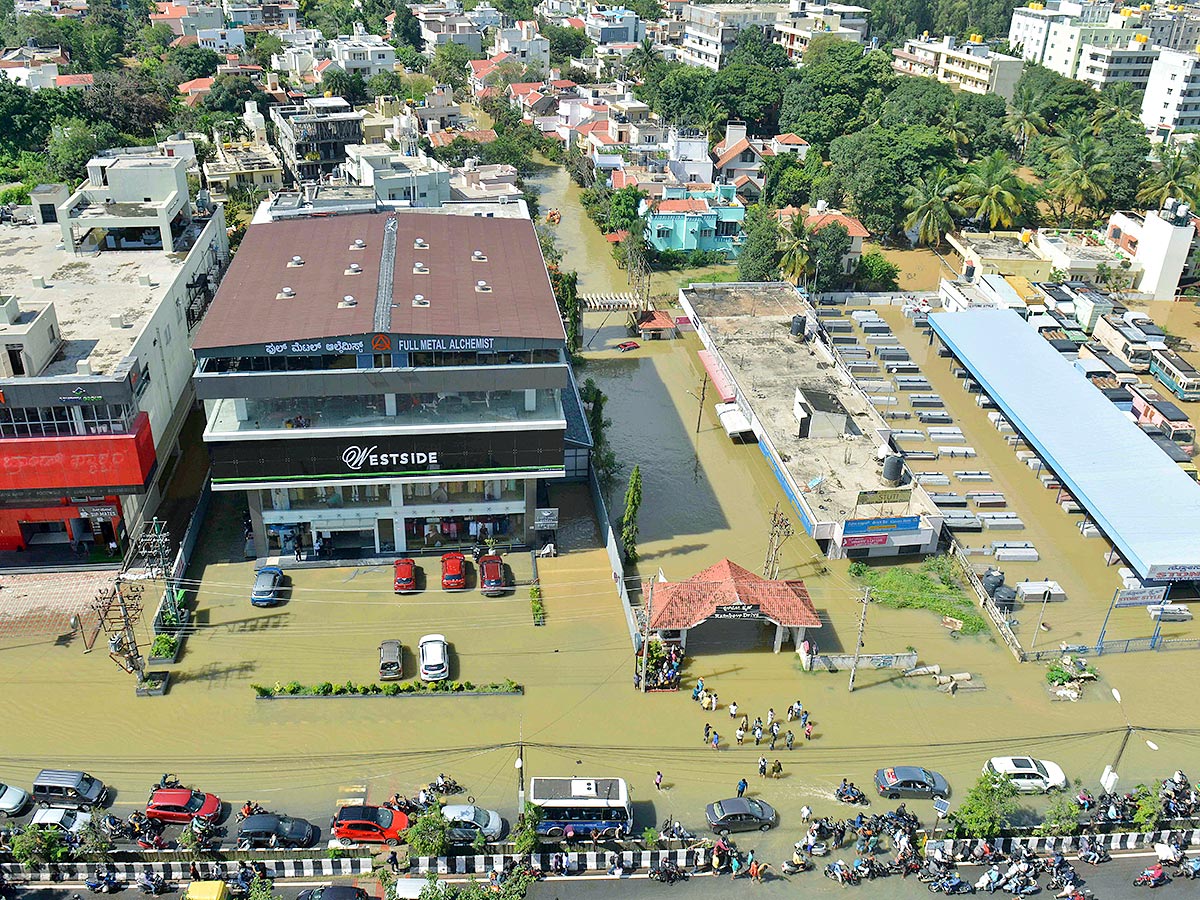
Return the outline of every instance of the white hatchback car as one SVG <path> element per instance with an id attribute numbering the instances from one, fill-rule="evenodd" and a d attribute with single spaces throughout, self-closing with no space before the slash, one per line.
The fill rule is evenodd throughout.
<path id="1" fill-rule="evenodd" d="M 997 757 L 990 759 L 983 769 L 984 774 L 1009 775 L 1020 793 L 1045 793 L 1055 790 L 1064 790 L 1069 785 L 1064 772 L 1058 765 L 1050 761 L 1018 756 L 1019 757 Z"/>
<path id="2" fill-rule="evenodd" d="M 418 645 L 419 665 L 419 673 L 421 681 L 439 681 L 448 678 L 449 673 L 448 658 L 448 646 L 444 635 L 438 634 L 430 634 L 421 638 Z"/>
<path id="3" fill-rule="evenodd" d="M 54 828 L 73 834 L 77 834 L 87 827 L 92 819 L 91 813 L 70 809 L 54 808 L 38 809 L 31 820 L 32 825 Z"/>

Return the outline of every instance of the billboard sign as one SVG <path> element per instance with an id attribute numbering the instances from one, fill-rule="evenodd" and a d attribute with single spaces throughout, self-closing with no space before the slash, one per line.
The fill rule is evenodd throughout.
<path id="1" fill-rule="evenodd" d="M 907 502 L 911 499 L 912 486 L 900 488 L 860 491 L 856 503 L 860 505 Z"/>
<path id="2" fill-rule="evenodd" d="M 1151 565 L 1146 576 L 1147 580 L 1174 581 L 1200 580 L 1200 564 L 1178 564 L 1176 565 Z"/>
<path id="3" fill-rule="evenodd" d="M 852 519 L 845 522 L 843 528 L 843 535 L 854 535 L 884 532 L 906 532 L 919 530 L 920 524 L 920 518 L 916 516 L 909 516 L 905 517 L 899 517 L 864 519 Z"/>
<path id="4" fill-rule="evenodd" d="M 1149 606 L 1161 603 L 1165 600 L 1168 588 L 1164 587 L 1128 589 L 1118 591 L 1113 606 L 1117 608 L 1125 608 Z"/>
<path id="5" fill-rule="evenodd" d="M 868 546 L 878 546 L 885 545 L 888 541 L 886 534 L 867 534 L 869 535 L 851 536 L 843 537 L 842 548 L 854 548 Z"/>

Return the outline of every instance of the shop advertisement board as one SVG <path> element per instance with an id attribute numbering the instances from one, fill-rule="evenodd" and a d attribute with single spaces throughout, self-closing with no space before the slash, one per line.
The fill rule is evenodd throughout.
<path id="1" fill-rule="evenodd" d="M 911 500 L 912 486 L 907 487 L 864 491 L 859 492 L 856 503 L 862 505 L 907 502 Z"/>
<path id="2" fill-rule="evenodd" d="M 732 604 L 716 607 L 710 618 L 715 619 L 740 620 L 756 620 L 762 618 L 760 606 L 749 604 Z"/>
<path id="3" fill-rule="evenodd" d="M 1153 565 L 1149 568 L 1146 578 L 1150 580 L 1171 581 L 1200 580 L 1200 563 L 1195 564 Z"/>
<path id="4" fill-rule="evenodd" d="M 871 535 L 851 536 L 844 537 L 842 543 L 842 548 L 854 548 L 866 546 L 878 546 L 885 545 L 888 541 L 886 534 L 869 534 Z"/>
<path id="5" fill-rule="evenodd" d="M 904 532 L 920 530 L 920 518 L 916 516 L 907 516 L 905 517 L 897 517 L 847 520 L 844 524 L 843 535 L 857 535 L 884 532 Z"/>
<path id="6" fill-rule="evenodd" d="M 1114 608 L 1125 608 L 1155 605 L 1164 601 L 1166 597 L 1168 588 L 1164 587 L 1128 589 L 1117 591 L 1114 603 Z"/>

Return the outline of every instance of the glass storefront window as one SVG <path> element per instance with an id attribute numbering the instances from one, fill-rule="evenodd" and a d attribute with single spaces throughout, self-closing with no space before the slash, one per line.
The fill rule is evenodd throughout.
<path id="1" fill-rule="evenodd" d="M 326 509 L 346 507 L 366 507 L 389 506 L 391 502 L 390 486 L 386 484 L 372 485 L 347 485 L 301 488 L 279 488 L 261 491 L 263 508 L 274 510 L 305 509 Z"/>
<path id="2" fill-rule="evenodd" d="M 406 546 L 410 550 L 461 547 L 469 547 L 480 541 L 492 538 L 500 544 L 525 542 L 524 513 L 489 516 L 449 516 L 405 519 Z"/>
<path id="3" fill-rule="evenodd" d="M 402 487 L 405 505 L 434 505 L 464 503 L 474 503 L 503 500 L 519 500 L 524 498 L 524 482 L 517 479 L 498 479 L 492 480 L 406 483 Z"/>

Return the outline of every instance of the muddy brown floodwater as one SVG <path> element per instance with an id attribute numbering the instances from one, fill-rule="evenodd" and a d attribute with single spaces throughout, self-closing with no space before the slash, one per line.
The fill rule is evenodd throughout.
<path id="1" fill-rule="evenodd" d="M 464 783 L 480 802 L 512 818 L 516 808 L 516 743 L 526 742 L 525 775 L 621 775 L 630 780 L 639 829 L 672 816 L 696 828 L 706 802 L 729 793 L 742 775 L 782 812 L 784 827 L 769 839 L 784 847 L 798 836 L 800 806 L 836 814 L 831 791 L 843 776 L 866 786 L 878 766 L 911 762 L 942 770 L 960 798 L 990 755 L 1022 752 L 1046 756 L 1091 786 L 1119 752 L 1128 722 L 1135 727 L 1119 768 L 1124 788 L 1192 763 L 1198 702 L 1179 675 L 1195 666 L 1194 655 L 1133 654 L 1096 660 L 1102 681 L 1078 703 L 1053 703 L 1045 695 L 1042 666 L 1020 664 L 990 635 L 952 639 L 932 613 L 870 607 L 864 647 L 873 653 L 916 649 L 922 661 L 973 673 L 986 689 L 947 697 L 926 680 L 903 680 L 895 672 L 860 671 L 855 694 L 847 694 L 846 674 L 802 673 L 792 652 L 770 653 L 769 634 L 754 623 L 708 623 L 691 633 L 685 685 L 702 675 L 719 694 L 722 710 L 706 715 L 683 693 L 635 694 L 629 637 L 603 549 L 577 549 L 539 566 L 549 621 L 542 629 L 531 624 L 527 587 L 498 599 L 430 591 L 400 599 L 392 594 L 386 565 L 295 571 L 285 604 L 265 611 L 248 605 L 252 564 L 227 561 L 238 544 L 239 510 L 215 505 L 195 569 L 199 623 L 174 671 L 177 681 L 166 699 L 135 699 L 131 682 L 100 650 L 85 656 L 76 640 L 0 637 L 0 671 L 6 714 L 0 777 L 27 785 L 41 766 L 81 766 L 116 786 L 123 807 L 143 801 L 145 786 L 166 769 L 236 802 L 248 797 L 319 820 L 340 800 L 412 792 L 444 770 Z M 610 397 L 611 441 L 627 469 L 639 463 L 644 476 L 639 573 L 681 580 L 726 556 L 754 571 L 762 568 L 771 508 L 784 497 L 757 446 L 732 444 L 714 417 L 712 391 L 702 409 L 695 398 L 703 379 L 694 335 L 618 354 L 624 317 L 590 314 L 584 319 L 589 350 L 578 377 L 595 379 Z M 412 673 L 411 647 L 428 632 L 444 632 L 452 645 L 455 678 L 483 682 L 511 677 L 527 687 L 522 697 L 259 701 L 251 683 L 374 681 L 379 641 L 399 637 L 408 649 L 405 674 Z M 782 575 L 806 581 L 824 623 L 816 637 L 824 650 L 852 647 L 858 622 L 860 586 L 800 532 L 782 547 Z M 755 717 L 800 698 L 815 722 L 814 740 L 766 754 L 784 761 L 786 778 L 764 783 L 754 778 L 758 747 L 730 748 L 729 702 Z M 1055 543 L 1071 526 L 1046 524 L 1047 558 L 1062 553 L 1098 562 L 1098 552 Z M 577 267 L 602 291 L 606 257 L 593 242 Z M 701 743 L 706 720 L 724 735 L 719 753 Z M 1055 613 L 1053 636 L 1071 630 L 1070 615 Z M 1073 595 L 1065 609 L 1090 608 L 1096 598 Z M 652 778 L 661 769 L 667 789 L 656 794 Z M 1109 591 L 1106 572 L 1093 589 Z M 1052 514 L 1043 501 L 1032 516 Z M 623 485 L 613 491 L 618 515 Z"/>

